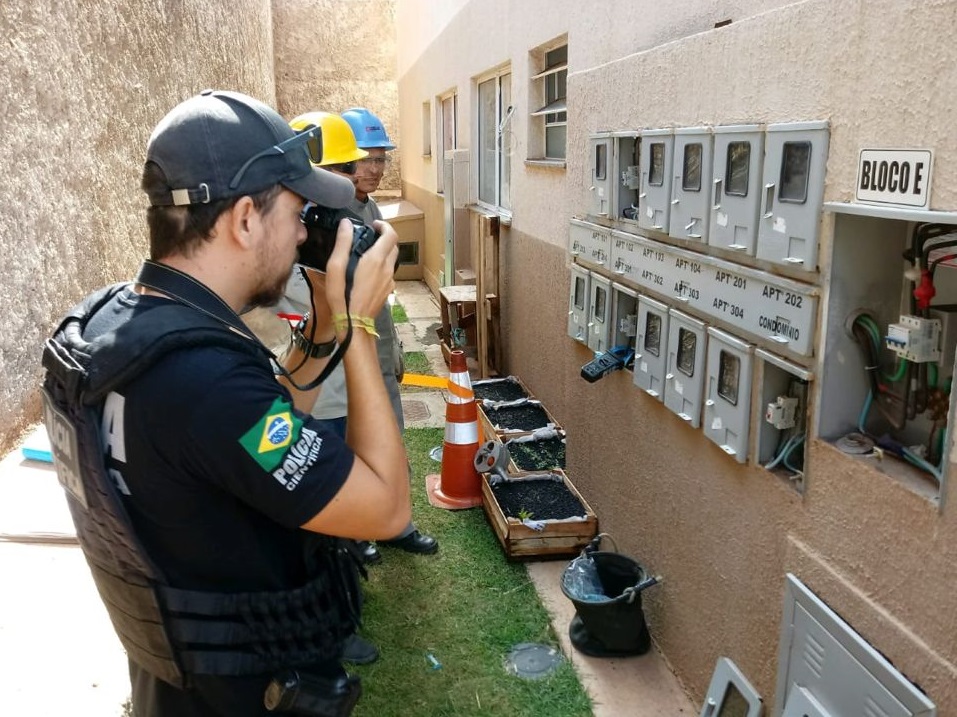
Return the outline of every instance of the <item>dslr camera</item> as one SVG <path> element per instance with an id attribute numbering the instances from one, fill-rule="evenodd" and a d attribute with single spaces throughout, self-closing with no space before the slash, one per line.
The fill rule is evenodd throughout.
<path id="1" fill-rule="evenodd" d="M 328 260 L 334 248 L 339 224 L 343 218 L 348 218 L 353 224 L 353 238 L 347 273 L 349 284 L 359 258 L 373 245 L 378 235 L 354 213 L 346 209 L 332 209 L 309 202 L 302 209 L 301 219 L 307 230 L 307 240 L 299 247 L 299 263 L 312 268 L 325 272 Z"/>

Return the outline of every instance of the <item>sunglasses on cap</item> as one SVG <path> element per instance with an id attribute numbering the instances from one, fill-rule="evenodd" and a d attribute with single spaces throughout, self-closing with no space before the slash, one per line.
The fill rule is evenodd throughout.
<path id="1" fill-rule="evenodd" d="M 295 135 L 250 157 L 240 168 L 229 183 L 229 187 L 232 191 L 238 187 L 245 173 L 254 162 L 265 157 L 285 154 L 298 147 L 305 146 L 310 160 L 313 164 L 320 164 L 322 157 L 322 138 L 321 129 L 317 126 L 310 126 Z"/>

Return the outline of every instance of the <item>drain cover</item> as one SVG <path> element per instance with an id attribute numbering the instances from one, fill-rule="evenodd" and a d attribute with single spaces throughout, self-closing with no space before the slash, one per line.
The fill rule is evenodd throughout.
<path id="1" fill-rule="evenodd" d="M 541 644 L 529 643 L 522 643 L 515 646 L 507 657 L 505 665 L 507 673 L 527 679 L 540 679 L 549 675 L 561 662 L 563 658 L 560 652 L 553 647 Z"/>
<path id="2" fill-rule="evenodd" d="M 431 459 L 437 462 L 441 462 L 443 455 L 443 446 L 438 446 L 431 449 L 429 455 Z"/>

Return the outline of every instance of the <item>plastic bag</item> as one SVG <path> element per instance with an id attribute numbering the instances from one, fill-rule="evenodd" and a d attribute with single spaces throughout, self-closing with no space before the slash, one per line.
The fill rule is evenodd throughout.
<path id="1" fill-rule="evenodd" d="M 572 560 L 564 571 L 562 579 L 567 593 L 572 599 L 584 602 L 603 602 L 611 599 L 605 594 L 594 559 L 584 551 L 580 556 Z"/>

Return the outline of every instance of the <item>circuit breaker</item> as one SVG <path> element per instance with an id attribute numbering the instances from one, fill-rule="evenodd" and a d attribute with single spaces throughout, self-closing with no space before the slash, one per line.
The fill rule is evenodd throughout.
<path id="1" fill-rule="evenodd" d="M 583 344 L 587 344 L 588 338 L 587 324 L 588 320 L 588 305 L 590 294 L 590 284 L 591 272 L 585 269 L 572 264 L 570 271 L 571 277 L 568 318 L 568 335 Z"/>
<path id="2" fill-rule="evenodd" d="M 753 347 L 737 338 L 713 327 L 708 327 L 707 391 L 704 409 L 704 430 L 707 436 L 723 450 L 742 464 L 747 461 L 751 398 L 751 383 Z"/>
<path id="3" fill-rule="evenodd" d="M 613 169 L 613 155 L 614 141 L 610 133 L 592 135 L 589 139 L 589 156 L 588 160 L 589 172 L 588 198 L 589 214 L 603 218 L 609 218 L 611 210 L 612 191 L 615 186 Z"/>
<path id="4" fill-rule="evenodd" d="M 587 346 L 595 352 L 605 353 L 610 347 L 609 342 L 611 327 L 611 283 L 609 279 L 593 273 L 591 277 L 589 296 L 589 305 L 587 327 Z"/>
<path id="5" fill-rule="evenodd" d="M 776 124 L 768 125 L 765 140 L 765 153 L 759 229 L 756 254 L 758 258 L 803 268 L 812 271 L 817 270 L 818 239 L 824 190 L 824 181 L 828 149 L 828 122 L 820 121 Z"/>
<path id="6" fill-rule="evenodd" d="M 668 354 L 665 378 L 664 404 L 683 420 L 696 428 L 700 427 L 705 368 L 707 339 L 706 324 L 673 308 L 669 312 Z"/>
<path id="7" fill-rule="evenodd" d="M 732 125 L 714 127 L 714 139 L 711 219 L 708 237 L 709 245 L 741 252 L 753 256 L 755 252 L 761 196 L 759 186 L 762 176 L 764 145 L 764 134 L 762 125 Z"/>
<path id="8" fill-rule="evenodd" d="M 663 400 L 664 380 L 667 358 L 667 346 L 669 327 L 668 305 L 641 295 L 638 304 L 638 313 L 634 371 L 634 384 L 659 400 Z"/>
<path id="9" fill-rule="evenodd" d="M 638 297 L 637 292 L 627 287 L 612 282 L 612 306 L 611 347 L 625 347 L 634 348 L 637 333 Z"/>
<path id="10" fill-rule="evenodd" d="M 639 193 L 639 212 L 638 219 L 641 228 L 668 233 L 669 228 L 674 140 L 673 129 L 643 130 L 641 139 L 642 147 L 640 160 L 641 172 L 641 187 Z"/>
<path id="11" fill-rule="evenodd" d="M 612 209 L 617 222 L 626 227 L 638 225 L 639 202 L 638 197 L 640 185 L 640 138 L 638 132 L 614 132 L 614 161 L 617 168 L 616 187 L 613 196 Z"/>
<path id="12" fill-rule="evenodd" d="M 704 127 L 674 129 L 674 166 L 669 233 L 671 237 L 707 243 L 711 197 L 709 181 L 712 177 L 713 147 L 713 135 L 710 128 Z"/>

